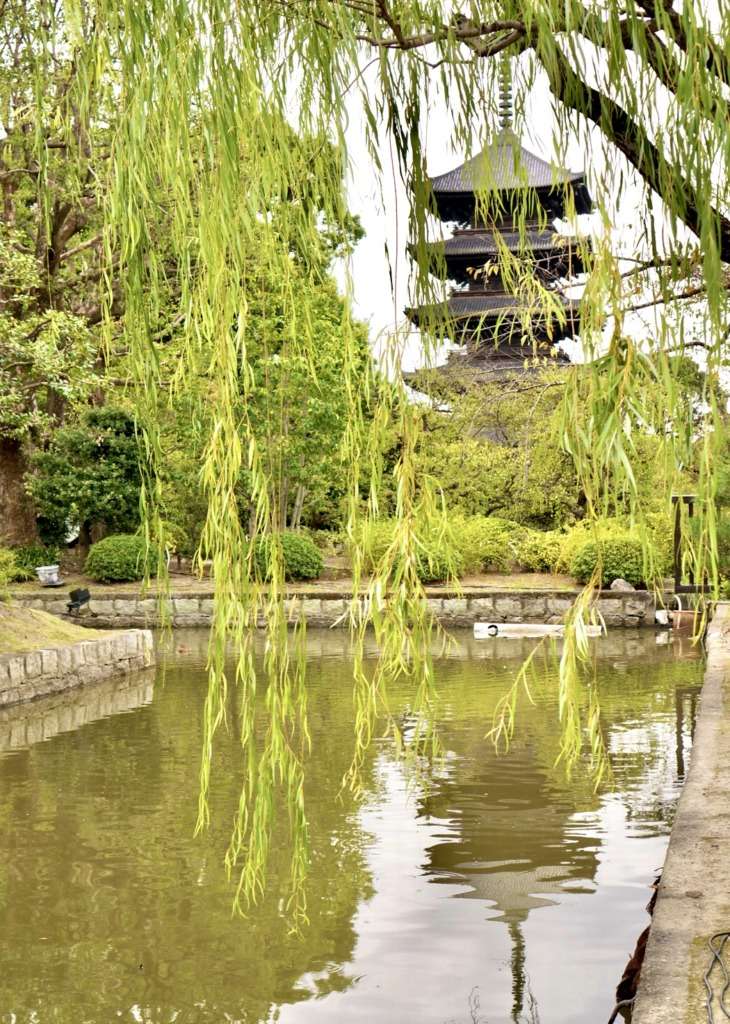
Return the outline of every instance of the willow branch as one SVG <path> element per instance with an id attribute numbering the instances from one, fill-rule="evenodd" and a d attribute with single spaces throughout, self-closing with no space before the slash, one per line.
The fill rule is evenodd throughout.
<path id="1" fill-rule="evenodd" d="M 662 197 L 665 184 L 659 168 L 667 162 L 641 125 L 630 117 L 618 104 L 581 80 L 556 44 L 547 54 L 542 46 L 538 56 L 547 74 L 551 92 L 561 103 L 592 121 L 619 150 L 652 188 Z M 672 176 L 679 194 L 684 195 L 686 206 L 678 216 L 697 236 L 701 235 L 702 225 L 699 211 L 702 204 L 694 186 L 674 168 Z M 718 247 L 723 262 L 730 262 L 730 221 L 712 206 L 708 211 L 715 221 Z"/>

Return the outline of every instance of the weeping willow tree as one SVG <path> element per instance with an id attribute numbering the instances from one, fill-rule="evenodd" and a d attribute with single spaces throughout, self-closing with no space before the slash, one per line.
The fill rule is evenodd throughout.
<path id="1" fill-rule="evenodd" d="M 432 108 L 445 112 L 451 146 L 469 156 L 486 143 L 497 125 L 497 80 L 506 57 L 517 70 L 515 128 L 523 130 L 527 97 L 538 89 L 552 97 L 555 157 L 563 163 L 569 141 L 579 136 L 591 168 L 600 224 L 582 302 L 580 336 L 590 367 L 564 388 L 564 438 L 594 518 L 610 512 L 620 492 L 640 532 L 646 517 L 634 472 L 638 439 L 650 431 L 660 437 L 665 501 L 688 464 L 698 460 L 699 523 L 692 552 L 695 574 L 717 583 L 713 456 L 722 411 L 714 398 L 726 342 L 730 228 L 727 182 L 730 69 L 728 5 L 647 0 L 469 0 L 439 3 L 429 0 L 150 0 L 146 2 L 3 0 L 0 179 L 6 200 L 17 179 L 31 173 L 42 241 L 52 239 L 54 226 L 52 155 L 60 147 L 78 173 L 68 186 L 70 209 L 82 209 L 90 173 L 103 203 L 103 297 L 109 345 L 119 308 L 134 368 L 137 415 L 143 442 L 145 528 L 159 539 L 160 388 L 153 339 L 174 294 L 174 321 L 183 338 L 174 389 L 212 408 L 201 467 L 208 512 L 198 555 L 212 562 L 216 599 L 210 645 L 199 825 L 206 827 L 215 732 L 226 724 L 227 694 L 235 686 L 240 707 L 241 797 L 228 856 L 241 905 L 256 899 L 264 884 L 273 815 L 283 807 L 290 818 L 293 847 L 290 910 L 303 917 L 308 854 L 304 780 L 308 744 L 301 619 L 295 644 L 288 643 L 278 529 L 282 467 L 247 415 L 246 397 L 254 386 L 250 353 L 265 347 L 249 311 L 268 301 L 281 312 L 279 346 L 313 368 L 317 337 L 301 273 L 316 274 L 322 222 L 344 227 L 348 216 L 343 180 L 355 124 L 360 122 L 373 173 L 384 184 L 396 173 L 408 187 L 412 303 L 434 301 L 426 246 L 431 205 L 422 138 Z M 432 624 L 417 571 L 449 526 L 435 480 L 416 483 L 414 468 L 421 419 L 399 391 L 363 371 L 347 301 L 339 327 L 345 363 L 342 386 L 350 408 L 341 455 L 349 470 L 347 527 L 355 554 L 350 623 L 358 652 L 366 627 L 373 626 L 381 654 L 376 670 L 365 673 L 361 654 L 355 658 L 356 753 L 345 783 L 358 791 L 360 763 L 381 715 L 414 763 L 439 749 L 433 726 Z M 602 760 L 597 693 L 581 674 L 595 582 L 576 600 L 560 665 L 563 756 L 571 764 L 587 739 L 599 771 Z M 395 419 L 401 443 L 397 463 L 387 471 L 398 525 L 374 575 L 364 576 L 368 524 L 378 518 L 386 470 L 383 453 Z M 678 354 L 700 352 L 708 384 L 700 421 L 687 415 L 673 371 Z M 624 200 L 644 211 L 628 271 L 613 249 L 612 226 Z M 251 630 L 262 619 L 269 631 L 262 692 L 268 726 L 258 746 L 253 732 L 257 682 Z M 414 713 L 406 734 L 388 714 L 387 684 L 399 675 L 412 680 Z M 633 341 L 625 323 L 632 312 L 649 304 L 660 310 L 650 337 Z M 253 572 L 253 541 L 269 534 L 270 583 L 262 589 Z M 529 302 L 548 321 L 565 315 L 550 289 L 531 289 Z M 235 488 L 244 469 L 251 482 L 253 512 L 245 529 L 239 519 Z M 27 117 L 11 69 L 20 61 L 40 116 Z M 386 350 L 384 376 L 395 378 L 404 335 L 396 331 Z M 266 416 L 271 438 L 279 432 L 288 411 L 272 397 Z M 479 195 L 485 217 L 493 217 L 498 198 L 487 179 Z M 522 231 L 535 203 L 526 190 L 513 214 Z M 251 295 L 251 252 L 267 283 L 264 294 Z M 503 246 L 504 273 L 519 287 L 519 270 Z M 510 700 L 496 734 L 510 732 Z M 292 130 L 311 143 L 305 152 L 292 144 Z M 235 668 L 227 671 L 226 646 L 233 643 Z"/>

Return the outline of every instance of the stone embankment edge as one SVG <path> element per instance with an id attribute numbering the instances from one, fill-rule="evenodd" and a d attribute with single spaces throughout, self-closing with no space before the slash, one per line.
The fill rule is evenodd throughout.
<path id="1" fill-rule="evenodd" d="M 26 653 L 0 655 L 0 707 L 6 707 L 84 685 L 114 675 L 141 669 L 152 665 L 155 657 L 152 632 L 147 629 L 134 629 L 99 638 L 59 647 L 48 648 Z"/>
<path id="2" fill-rule="evenodd" d="M 563 621 L 575 598 L 575 593 L 562 591 L 514 590 L 484 590 L 464 592 L 427 590 L 427 598 L 431 610 L 439 621 L 446 626 L 472 626 L 476 621 L 556 624 Z M 152 627 L 159 625 L 159 610 L 157 597 L 141 597 L 134 591 L 94 594 L 92 589 L 88 624 L 107 628 Z M 603 591 L 597 599 L 597 607 L 607 626 L 654 626 L 655 596 L 645 591 Z M 310 626 L 330 627 L 343 622 L 350 600 L 342 591 L 313 590 L 287 597 L 287 611 L 292 621 L 303 611 Z M 209 626 L 212 621 L 214 601 L 210 591 L 172 593 L 167 603 L 172 625 L 178 627 Z M 13 594 L 14 603 L 56 614 L 65 614 L 67 598 L 54 593 Z"/>
<path id="3" fill-rule="evenodd" d="M 690 770 L 680 798 L 661 881 L 636 1002 L 631 1024 L 707 1024 L 703 976 L 711 961 L 707 941 L 717 931 L 730 930 L 730 710 L 730 603 L 722 602 L 718 604 L 706 637 L 707 663 L 693 745 Z"/>

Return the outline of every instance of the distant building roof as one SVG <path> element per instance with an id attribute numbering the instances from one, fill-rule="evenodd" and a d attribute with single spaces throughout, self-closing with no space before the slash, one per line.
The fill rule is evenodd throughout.
<path id="1" fill-rule="evenodd" d="M 406 315 L 419 329 L 436 330 L 442 333 L 452 332 L 456 337 L 463 336 L 469 344 L 474 344 L 478 338 L 485 338 L 490 330 L 496 330 L 502 341 L 519 344 L 519 337 L 522 333 L 520 321 L 525 312 L 524 303 L 518 297 L 502 292 L 491 292 L 468 289 L 463 291 L 454 291 L 445 302 L 405 309 Z M 564 337 L 571 337 L 576 333 L 579 323 L 579 303 L 560 298 L 566 313 L 566 321 L 562 324 L 555 319 L 548 325 L 545 315 L 537 311 L 531 314 L 532 324 L 537 336 L 550 337 L 554 343 Z"/>
<path id="2" fill-rule="evenodd" d="M 584 172 L 572 172 L 544 160 L 522 146 L 518 137 L 510 128 L 501 130 L 491 144 L 474 157 L 446 173 L 430 178 L 434 192 L 451 193 L 471 193 L 479 189 L 509 190 L 526 188 L 543 189 L 582 181 Z"/>
<path id="3" fill-rule="evenodd" d="M 496 254 L 501 250 L 493 231 L 479 230 L 457 231 L 453 236 L 442 241 L 433 243 L 434 249 L 442 249 L 444 256 L 465 255 Z M 560 236 L 553 230 L 526 229 L 522 240 L 519 231 L 499 230 L 501 245 L 514 252 L 519 251 L 522 245 L 533 251 L 559 250 L 575 243 L 575 239 L 568 236 Z"/>

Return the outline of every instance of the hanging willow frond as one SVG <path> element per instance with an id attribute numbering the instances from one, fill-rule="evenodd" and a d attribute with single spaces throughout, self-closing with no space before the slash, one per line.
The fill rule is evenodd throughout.
<path id="1" fill-rule="evenodd" d="M 525 97 L 532 90 L 548 91 L 554 103 L 556 160 L 564 161 L 569 140 L 580 138 L 602 227 L 582 305 L 581 340 L 589 362 L 565 389 L 565 437 L 594 517 L 607 512 L 619 496 L 643 534 L 647 512 L 634 472 L 637 436 L 648 430 L 661 439 L 667 509 L 672 490 L 697 455 L 698 525 L 692 550 L 695 575 L 718 584 L 713 468 L 723 410 L 715 397 L 728 334 L 729 174 L 730 15 L 727 2 L 675 4 L 667 0 L 491 0 L 437 3 L 432 0 L 66 0 L 5 0 L 0 48 L 0 187 L 7 210 L 20 174 L 43 212 L 40 244 L 49 275 L 61 230 L 73 232 L 68 210 L 103 206 L 105 320 L 109 345 L 122 325 L 130 349 L 143 449 L 145 528 L 160 540 L 160 411 L 163 401 L 156 341 L 161 322 L 179 324 L 182 351 L 173 390 L 208 415 L 201 478 L 209 510 L 198 557 L 211 560 L 215 589 L 199 819 L 206 826 L 215 732 L 226 723 L 227 692 L 233 683 L 241 710 L 241 799 L 228 858 L 242 906 L 261 893 L 277 793 L 289 816 L 295 851 L 291 877 L 293 916 L 303 918 L 307 847 L 304 765 L 308 741 L 301 644 L 288 654 L 281 545 L 268 544 L 267 586 L 254 574 L 254 538 L 275 535 L 281 524 L 281 450 L 272 442 L 290 412 L 273 396 L 267 406 L 264 435 L 251 421 L 253 353 L 293 352 L 313 366 L 318 340 L 307 282 L 319 273 L 322 222 L 341 227 L 349 217 L 343 181 L 354 115 L 361 114 L 373 175 L 387 179 L 380 155 L 385 140 L 410 196 L 407 239 L 415 260 L 410 300 L 423 305 L 439 299 L 426 249 L 432 205 L 422 140 L 429 113 L 437 104 L 447 115 L 451 136 L 442 143 L 470 155 L 497 129 L 498 54 L 507 53 L 521 68 L 515 130 L 524 130 Z M 353 548 L 356 735 L 350 786 L 358 788 L 358 766 L 387 702 L 388 679 L 405 674 L 413 680 L 413 729 L 406 735 L 390 722 L 401 746 L 434 752 L 431 629 L 416 564 L 449 525 L 436 491 L 414 480 L 413 459 L 419 423 L 399 381 L 364 373 L 355 345 L 356 328 L 346 301 L 341 324 L 349 414 L 342 455 L 349 468 L 347 531 Z M 578 678 L 588 654 L 582 627 L 590 613 L 590 589 L 572 611 L 560 669 L 564 761 L 574 764 L 586 733 L 598 771 L 604 764 L 595 691 L 585 720 Z M 631 340 L 624 312 L 633 287 L 611 247 L 611 229 L 623 201 L 640 210 L 634 256 L 648 267 L 673 267 L 658 289 L 666 311 L 640 340 Z M 392 474 L 397 526 L 392 545 L 372 576 L 366 580 L 362 523 L 378 518 L 386 472 L 384 454 L 386 433 L 400 437 L 401 449 Z M 699 423 L 681 394 L 671 357 L 700 341 L 706 354 L 706 384 Z M 260 621 L 268 630 L 264 737 L 256 748 L 253 710 L 258 685 L 250 634 Z M 700 326 L 677 328 L 672 289 L 699 297 Z M 362 642 L 367 626 L 373 626 L 382 656 L 372 678 L 362 669 Z M 254 506 L 247 530 L 241 524 L 235 487 L 243 471 L 250 480 Z M 66 152 L 68 209 L 53 204 L 58 151 Z M 559 314 L 552 292 L 533 288 L 527 305 L 548 318 Z M 506 248 L 499 250 L 502 271 L 527 289 Z M 514 714 L 509 696 L 495 735 L 508 736 Z M 20 107 L 14 68 L 21 68 L 32 93 Z M 524 228 L 531 199 L 526 189 L 515 219 Z M 690 231 L 697 243 L 691 267 L 683 254 Z M 233 645 L 236 679 L 229 679 L 226 654 Z M 423 335 L 427 356 L 435 340 Z"/>

